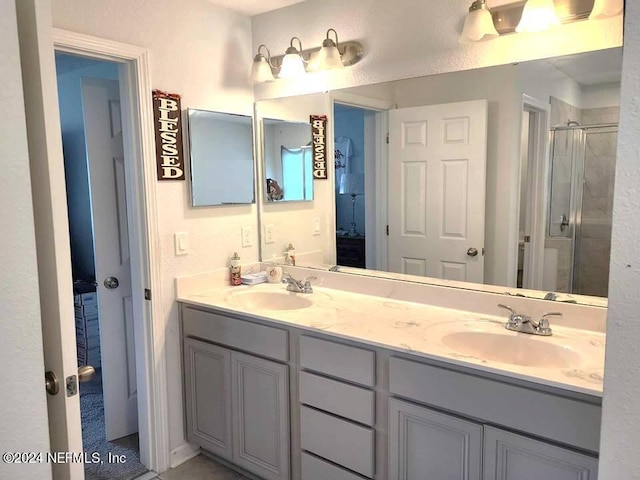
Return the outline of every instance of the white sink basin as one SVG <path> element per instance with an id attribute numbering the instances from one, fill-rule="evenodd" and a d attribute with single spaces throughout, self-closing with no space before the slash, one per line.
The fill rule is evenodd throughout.
<path id="1" fill-rule="evenodd" d="M 444 335 L 441 340 L 444 345 L 460 353 L 485 360 L 523 366 L 558 368 L 575 368 L 584 363 L 583 357 L 569 347 L 551 343 L 550 337 L 538 337 L 526 334 L 509 332 L 501 333 L 495 333 L 483 331 L 463 331 Z"/>
<path id="2" fill-rule="evenodd" d="M 314 303 L 310 297 L 315 294 L 302 294 L 284 291 L 256 291 L 246 290 L 244 291 L 234 292 L 228 296 L 228 301 L 233 304 L 240 307 L 268 310 L 294 310 L 307 308 Z"/>

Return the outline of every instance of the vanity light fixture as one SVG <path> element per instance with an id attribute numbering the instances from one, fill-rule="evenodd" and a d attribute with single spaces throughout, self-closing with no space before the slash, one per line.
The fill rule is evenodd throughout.
<path id="1" fill-rule="evenodd" d="M 272 70 L 273 66 L 271 63 L 271 57 L 270 52 L 264 43 L 258 47 L 258 52 L 254 58 L 252 66 L 251 77 L 251 81 L 254 83 L 261 83 L 275 80 Z M 260 52 L 263 47 L 267 53 L 267 58 Z"/>
<path id="2" fill-rule="evenodd" d="M 466 43 L 491 40 L 498 37 L 499 35 L 494 25 L 492 17 L 485 0 L 475 0 L 470 7 L 468 15 L 466 16 L 462 33 L 459 38 L 459 43 Z"/>
<path id="3" fill-rule="evenodd" d="M 315 69 L 320 70 L 337 69 L 344 68 L 344 65 L 342 61 L 342 55 L 339 49 L 338 33 L 333 28 L 327 29 L 326 37 L 318 54 L 315 63 Z M 335 43 L 330 37 L 330 32 L 335 33 Z"/>
<path id="4" fill-rule="evenodd" d="M 302 50 L 302 45 L 301 40 L 297 37 L 292 37 L 290 41 L 290 46 L 286 51 L 284 56 L 279 74 L 278 73 L 279 78 L 296 78 L 304 75 L 306 72 L 304 64 L 306 62 L 302 56 L 301 52 Z M 298 41 L 300 49 L 296 49 L 293 44 L 295 39 Z"/>
<path id="5" fill-rule="evenodd" d="M 267 48 L 264 44 L 260 45 L 258 52 L 253 61 L 251 79 L 255 84 L 273 80 L 275 76 L 279 78 L 298 78 L 302 76 L 308 71 L 338 69 L 358 63 L 364 55 L 364 50 L 362 44 L 356 41 L 348 41 L 339 43 L 337 31 L 331 28 L 326 31 L 326 37 L 321 46 L 304 50 L 300 38 L 292 37 L 289 46 L 284 55 L 271 57 Z M 267 51 L 267 58 L 261 52 L 262 47 Z M 330 37 L 331 31 L 335 36 L 335 41 Z M 298 44 L 298 49 L 293 45 L 296 40 Z"/>
<path id="6" fill-rule="evenodd" d="M 528 0 L 525 5 L 523 10 L 521 19 L 515 31 L 519 33 L 527 32 L 528 33 L 541 32 L 560 25 L 561 24 L 556 13 L 553 0 Z"/>
<path id="7" fill-rule="evenodd" d="M 594 20 L 606 18 L 618 15 L 622 13 L 624 9 L 624 0 L 595 0 L 593 8 L 589 17 L 590 20 Z"/>

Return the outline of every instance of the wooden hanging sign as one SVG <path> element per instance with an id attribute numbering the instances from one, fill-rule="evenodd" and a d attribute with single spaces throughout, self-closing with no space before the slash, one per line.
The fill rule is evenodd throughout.
<path id="1" fill-rule="evenodd" d="M 180 95 L 153 90 L 153 104 L 155 131 L 157 172 L 158 180 L 185 180 L 184 154 L 182 140 L 182 120 L 180 100 Z"/>
<path id="2" fill-rule="evenodd" d="M 314 179 L 328 179 L 328 174 L 326 152 L 326 137 L 327 115 L 310 115 L 310 121 L 312 128 L 313 162 L 313 175 Z"/>

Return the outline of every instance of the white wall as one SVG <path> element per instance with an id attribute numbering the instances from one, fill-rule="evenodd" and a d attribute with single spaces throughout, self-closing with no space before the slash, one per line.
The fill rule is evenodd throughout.
<path id="1" fill-rule="evenodd" d="M 640 21 L 640 1 L 626 2 L 625 41 L 623 61 L 622 96 L 616 167 L 610 276 L 604 392 L 599 475 L 600 480 L 640 479 L 640 462 L 638 452 L 640 441 L 640 415 L 638 411 L 638 400 L 640 396 L 640 311 L 640 297 L 637 292 L 640 281 L 640 260 L 637 249 L 640 225 L 640 140 L 637 133 L 640 126 L 640 31 L 637 27 Z"/>
<path id="2" fill-rule="evenodd" d="M 250 22 L 249 18 L 215 6 L 206 0 L 111 0 L 103 2 L 79 0 L 52 0 L 52 14 L 55 27 L 118 41 L 146 48 L 150 51 L 152 87 L 182 95 L 182 108 L 194 108 L 251 115 L 253 97 L 248 79 L 252 57 Z M 174 448 L 184 443 L 179 325 L 173 278 L 223 267 L 235 250 L 246 262 L 258 261 L 258 237 L 250 248 L 241 248 L 241 226 L 250 224 L 257 233 L 257 209 L 255 205 L 201 208 L 195 209 L 190 206 L 188 181 L 164 181 L 157 186 L 158 224 L 161 237 L 160 241 L 162 286 L 160 292 L 164 307 L 160 314 L 165 322 L 165 328 L 157 333 L 160 343 L 165 336 L 168 376 L 170 444 Z M 186 256 L 174 256 L 174 232 L 188 232 L 190 253 Z"/>
<path id="3" fill-rule="evenodd" d="M 453 71 L 464 70 L 619 46 L 622 40 L 622 22 L 620 17 L 596 22 L 581 21 L 566 25 L 554 32 L 548 32 L 542 35 L 505 35 L 493 41 L 470 44 L 458 44 L 458 36 L 471 1 L 464 0 L 444 1 L 438 0 L 325 0 L 321 2 L 307 1 L 282 9 L 252 17 L 254 50 L 264 42 L 274 55 L 283 54 L 293 35 L 301 37 L 303 47 L 320 46 L 328 27 L 336 29 L 341 40 L 359 40 L 364 44 L 365 56 L 358 64 L 343 71 L 322 72 L 306 76 L 304 80 L 278 81 L 256 86 L 256 98 L 266 98 L 327 90 Z"/>
<path id="4" fill-rule="evenodd" d="M 0 263 L 3 275 L 0 291 L 0 382 L 2 386 L 0 396 L 0 452 L 33 451 L 46 453 L 49 449 L 49 437 L 44 383 L 42 337 L 33 215 L 22 80 L 20 67 L 15 6 L 13 1 L 0 2 L 0 71 L 2 75 L 2 86 L 0 90 L 0 101 L 3 111 L 2 126 L 0 130 L 0 148 L 3 153 L 0 162 L 0 201 L 3 206 L 0 215 Z M 45 479 L 52 477 L 50 464 L 11 465 L 0 461 L 0 478 Z"/>

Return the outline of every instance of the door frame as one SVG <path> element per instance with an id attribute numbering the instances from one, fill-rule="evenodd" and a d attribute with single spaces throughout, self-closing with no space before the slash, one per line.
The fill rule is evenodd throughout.
<path id="1" fill-rule="evenodd" d="M 134 311 L 134 331 L 136 350 L 136 368 L 138 395 L 140 454 L 140 461 L 152 471 L 161 472 L 170 468 L 166 359 L 161 310 L 162 312 L 159 236 L 157 208 L 154 125 L 151 101 L 151 82 L 148 49 L 60 29 L 53 28 L 53 48 L 59 51 L 118 63 L 125 158 L 134 159 L 126 164 L 126 181 L 129 240 L 131 247 L 132 284 Z M 152 292 L 150 301 L 145 300 L 146 288 Z M 64 164 L 53 166 L 64 175 Z M 59 265 L 59 268 L 71 269 L 71 265 Z"/>
<path id="2" fill-rule="evenodd" d="M 374 167 L 376 173 L 375 178 L 375 201 L 374 205 L 375 211 L 375 270 L 387 271 L 388 261 L 388 238 L 386 230 L 388 223 L 388 184 L 387 180 L 388 166 L 388 111 L 398 107 L 395 103 L 346 92 L 334 91 L 331 95 L 331 118 L 334 119 L 335 104 L 346 105 L 376 112 L 375 117 L 375 163 Z M 335 136 L 334 127 L 334 120 L 330 124 L 332 143 Z M 333 191 L 333 219 L 336 215 L 336 199 Z M 382 176 L 379 172 L 385 172 Z"/>
<path id="3" fill-rule="evenodd" d="M 531 234 L 531 241 L 529 245 L 529 255 L 525 257 L 523 283 L 529 289 L 542 290 L 547 210 L 549 164 L 548 160 L 549 150 L 550 105 L 523 93 L 521 105 L 521 112 L 528 111 L 530 116 L 530 133 L 527 145 L 529 152 L 529 170 L 532 174 L 532 178 L 528 178 L 527 210 L 531 213 L 528 229 Z M 516 216 L 512 233 L 515 240 L 512 244 L 512 255 L 515 259 L 509 270 L 509 277 L 515 279 L 517 266 L 519 218 L 517 216 L 520 211 L 520 191 L 518 188 L 516 206 L 515 210 Z M 521 178 L 521 161 L 516 173 Z M 522 131 L 522 114 L 520 119 L 520 131 Z"/>

